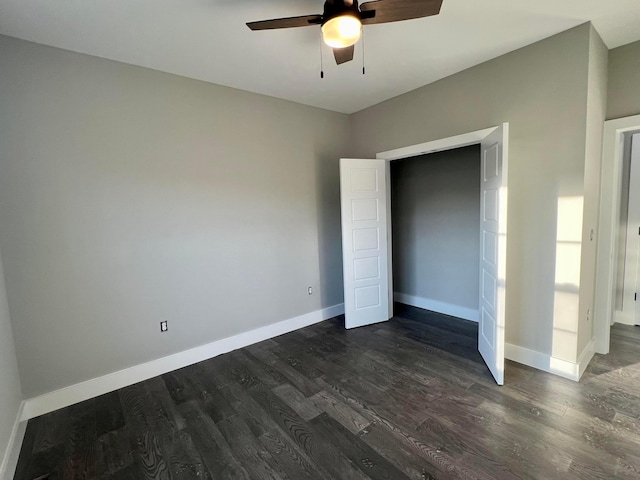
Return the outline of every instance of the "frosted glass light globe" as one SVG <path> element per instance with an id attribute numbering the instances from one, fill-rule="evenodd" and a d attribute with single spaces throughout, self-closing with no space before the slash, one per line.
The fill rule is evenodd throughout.
<path id="1" fill-rule="evenodd" d="M 352 15 L 343 15 L 329 19 L 321 28 L 324 42 L 332 48 L 345 48 L 355 44 L 360 39 L 362 26 L 359 19 Z"/>

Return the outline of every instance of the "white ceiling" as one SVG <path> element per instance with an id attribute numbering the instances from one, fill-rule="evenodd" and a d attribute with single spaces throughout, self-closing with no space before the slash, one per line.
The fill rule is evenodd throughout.
<path id="1" fill-rule="evenodd" d="M 320 27 L 251 32 L 244 23 L 250 21 L 322 12 L 324 0 L 0 0 L 0 33 L 40 43 L 281 98 L 346 113 L 352 113 L 585 22 L 591 20 L 610 49 L 640 39 L 640 1 L 634 0 L 444 0 L 440 16 L 389 24 L 365 26 L 366 75 L 362 76 L 362 51 L 358 43 L 354 61 L 336 67 L 330 48 L 323 48 L 325 78 L 320 80 Z"/>

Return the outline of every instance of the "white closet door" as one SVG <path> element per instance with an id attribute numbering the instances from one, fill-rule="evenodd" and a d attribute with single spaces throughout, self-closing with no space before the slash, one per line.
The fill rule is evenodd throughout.
<path id="1" fill-rule="evenodd" d="M 506 156 L 508 137 L 508 125 L 503 125 L 485 139 L 481 146 L 481 174 L 480 289 L 480 316 L 477 347 L 499 386 L 504 384 L 505 317 L 506 257 L 506 216 L 507 210 L 506 197 Z"/>
<path id="2" fill-rule="evenodd" d="M 389 215 L 389 165 L 385 160 L 363 159 L 340 159 L 343 266 L 345 317 L 346 328 L 358 327 L 388 320 L 392 315 L 392 302 L 390 296 L 389 261 L 390 234 Z"/>

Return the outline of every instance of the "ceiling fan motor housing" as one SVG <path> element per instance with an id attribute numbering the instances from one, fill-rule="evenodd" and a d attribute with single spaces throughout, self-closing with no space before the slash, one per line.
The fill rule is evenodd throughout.
<path id="1" fill-rule="evenodd" d="M 339 0 L 335 1 L 326 1 L 324 5 L 324 11 L 322 17 L 322 26 L 330 20 L 336 17 L 346 15 L 350 15 L 360 20 L 361 17 L 357 0 L 353 0 L 350 5 L 346 4 L 343 0 Z"/>

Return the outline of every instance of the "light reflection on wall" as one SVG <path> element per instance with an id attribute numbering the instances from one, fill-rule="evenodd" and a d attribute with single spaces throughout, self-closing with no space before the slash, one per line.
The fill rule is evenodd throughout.
<path id="1" fill-rule="evenodd" d="M 507 246 L 507 219 L 508 187 L 502 186 L 499 190 L 498 232 L 497 271 L 497 288 L 496 323 L 497 333 L 496 358 L 504 358 L 505 352 L 505 337 L 506 315 L 506 268 Z M 502 362 L 502 366 L 498 368 L 499 371 L 504 372 L 504 362 Z"/>
<path id="2" fill-rule="evenodd" d="M 557 214 L 556 259 L 552 357 L 572 362 L 577 360 L 577 335 L 579 315 L 579 298 L 582 227 L 583 219 L 583 196 L 578 196 L 558 197 Z"/>

